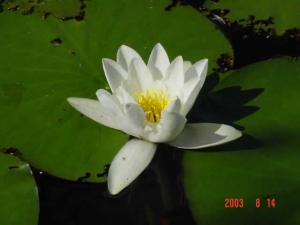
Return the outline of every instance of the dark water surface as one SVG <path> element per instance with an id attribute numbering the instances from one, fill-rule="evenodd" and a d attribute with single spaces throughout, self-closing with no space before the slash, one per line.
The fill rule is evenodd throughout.
<path id="1" fill-rule="evenodd" d="M 163 149 L 158 149 L 157 153 L 149 166 L 135 182 L 117 196 L 112 196 L 108 193 L 106 184 L 97 184 L 81 182 L 72 182 L 50 176 L 42 172 L 33 169 L 39 190 L 40 200 L 40 213 L 39 224 L 42 225 L 80 225 L 86 224 L 90 225 L 103 224 L 160 224 L 164 225 L 171 224 L 195 224 L 184 195 L 180 177 L 181 169 L 180 164 L 182 156 L 182 151 L 168 149 L 165 145 Z"/>

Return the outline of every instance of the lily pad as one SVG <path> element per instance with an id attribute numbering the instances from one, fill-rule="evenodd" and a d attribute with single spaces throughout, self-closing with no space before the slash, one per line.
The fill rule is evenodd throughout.
<path id="1" fill-rule="evenodd" d="M 38 224 L 39 205 L 38 198 L 37 188 L 32 174 L 29 165 L 19 160 L 13 156 L 0 153 L 0 197 L 1 201 L 0 208 L 0 225 L 16 225 L 14 224 L 22 225 L 33 225 Z"/>
<path id="2" fill-rule="evenodd" d="M 251 90 L 259 88 L 264 88 L 263 92 L 247 105 L 260 107 L 258 111 L 238 121 L 237 124 L 245 128 L 243 136 L 251 135 L 259 144 L 255 146 L 251 145 L 242 139 L 226 146 L 208 149 L 204 151 L 187 152 L 184 156 L 184 185 L 194 217 L 202 225 L 233 224 L 279 224 L 291 225 L 300 223 L 299 200 L 300 180 L 299 176 L 300 166 L 299 162 L 300 154 L 299 123 L 300 107 L 298 103 L 300 96 L 299 88 L 300 82 L 300 62 L 283 59 L 274 59 L 254 64 L 233 72 L 224 79 L 218 87 L 220 92 L 226 88 L 239 86 L 244 90 Z M 241 208 L 225 208 L 225 198 L 242 198 L 245 205 Z M 274 199 L 275 209 L 271 204 L 268 208 L 267 198 Z M 256 198 L 260 200 L 260 208 L 256 207 Z M 234 96 L 226 101 L 236 101 Z M 227 110 L 223 109 L 218 112 L 222 114 Z"/>
<path id="3" fill-rule="evenodd" d="M 78 19 L 83 16 L 83 11 L 84 5 L 83 0 L 5 0 L 1 3 L 4 9 L 12 11 L 17 11 L 23 15 L 27 15 L 36 12 L 42 16 L 45 17 L 51 14 L 56 17 L 65 20 L 65 19 L 78 18 Z"/>
<path id="4" fill-rule="evenodd" d="M 84 5 L 83 0 L 44 0 L 37 5 L 36 10 L 43 15 L 51 14 L 56 17 L 62 19 L 68 19 L 75 18 L 82 19 L 79 17 L 83 17 L 83 10 L 82 12 Z"/>
<path id="5" fill-rule="evenodd" d="M 224 52 L 231 53 L 232 49 L 221 33 L 204 17 L 190 8 L 179 7 L 169 12 L 163 9 L 169 2 L 156 0 L 128 1 L 123 0 L 117 2 L 108 0 L 98 1 L 87 1 L 85 19 L 81 21 L 70 20 L 66 21 L 60 21 L 52 17 L 43 20 L 37 15 L 23 16 L 7 11 L 1 12 L 0 17 L 1 36 L 0 57 L 1 62 L 0 71 L 0 115 L 2 119 L 0 126 L 1 147 L 17 147 L 22 153 L 24 158 L 37 168 L 44 170 L 52 175 L 76 181 L 79 177 L 90 175 L 87 181 L 102 182 L 103 178 L 96 175 L 103 172 L 104 165 L 110 163 L 115 154 L 127 140 L 127 136 L 117 131 L 104 127 L 81 115 L 67 104 L 66 98 L 71 96 L 93 98 L 97 89 L 107 87 L 101 64 L 101 57 L 115 58 L 118 46 L 125 44 L 134 47 L 146 60 L 157 41 L 163 44 L 172 58 L 180 54 L 185 58 L 194 62 L 202 58 L 210 58 L 210 70 L 215 66 L 215 62 L 219 55 Z"/>
<path id="6" fill-rule="evenodd" d="M 35 7 L 38 3 L 38 0 L 4 0 L 0 2 L 2 8 L 7 9 L 5 10 L 17 11 L 21 14 L 24 15 L 31 14 L 33 11 Z"/>
<path id="7" fill-rule="evenodd" d="M 286 29 L 300 28 L 300 12 L 299 14 L 300 2 L 297 0 L 290 0 L 287 5 L 281 0 L 262 0 L 258 1 L 248 0 L 221 0 L 217 2 L 209 0 L 205 0 L 204 6 L 211 10 L 219 9 L 223 9 L 230 10 L 226 18 L 233 20 L 247 19 L 252 16 L 259 20 L 266 20 L 271 17 L 273 18 L 274 25 L 270 26 L 276 28 L 278 34 L 282 34 Z"/>

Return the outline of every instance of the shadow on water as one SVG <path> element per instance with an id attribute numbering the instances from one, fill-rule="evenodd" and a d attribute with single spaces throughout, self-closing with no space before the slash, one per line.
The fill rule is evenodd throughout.
<path id="1" fill-rule="evenodd" d="M 123 220 L 126 224 L 130 224 L 131 221 L 129 215 L 128 208 L 126 204 L 126 196 L 121 196 L 118 198 L 108 198 L 103 196 L 106 190 L 106 184 L 96 184 L 68 181 L 54 177 L 33 169 L 39 191 L 40 205 L 39 225 L 50 225 L 57 224 L 55 225 L 80 224 L 87 224 L 91 225 L 96 224 L 116 224 Z"/>
<path id="2" fill-rule="evenodd" d="M 214 87 L 218 84 L 219 80 L 219 75 L 215 73 L 209 76 L 208 76 L 200 93 L 196 101 L 194 106 L 190 112 L 187 116 L 189 122 L 203 122 L 224 123 L 229 125 L 235 126 L 240 129 L 244 129 L 233 124 L 234 122 L 246 117 L 254 113 L 259 110 L 260 107 L 245 105 L 260 95 L 264 90 L 263 88 L 260 88 L 244 90 L 239 86 L 234 86 L 222 89 L 222 90 L 213 91 Z"/>
<path id="3" fill-rule="evenodd" d="M 215 91 L 213 90 L 220 81 L 218 73 L 214 73 L 208 76 L 194 106 L 188 115 L 187 114 L 188 121 L 194 123 L 205 122 L 225 124 L 233 126 L 240 130 L 244 130 L 244 127 L 235 124 L 235 122 L 251 115 L 259 110 L 259 107 L 246 105 L 251 101 L 258 97 L 264 90 L 263 88 L 259 88 L 244 90 L 239 86 L 234 86 Z M 224 151 L 229 151 L 246 150 L 257 149 L 264 144 L 260 141 L 253 137 L 249 134 L 243 133 L 243 136 L 237 140 L 220 146 L 214 147 L 214 149 L 209 152 Z"/>

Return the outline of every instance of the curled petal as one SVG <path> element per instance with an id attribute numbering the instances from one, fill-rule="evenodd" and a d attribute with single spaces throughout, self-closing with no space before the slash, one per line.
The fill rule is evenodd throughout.
<path id="1" fill-rule="evenodd" d="M 151 53 L 149 59 L 148 63 L 148 67 L 153 75 L 155 80 L 160 79 L 165 76 L 166 72 L 167 69 L 170 64 L 170 62 L 167 54 L 165 50 L 161 44 L 159 43 L 157 44 L 156 44 Z"/>
<path id="2" fill-rule="evenodd" d="M 179 148 L 192 149 L 197 149 L 214 146 L 226 143 L 234 140 L 241 137 L 242 133 L 238 130 L 233 127 L 224 124 L 204 123 L 190 123 L 192 124 L 187 124 L 181 134 L 177 136 L 174 140 L 168 143 L 169 145 L 174 146 Z"/>
<path id="3" fill-rule="evenodd" d="M 114 158 L 109 169 L 108 176 L 108 189 L 110 193 L 114 195 L 117 194 L 130 184 L 134 180 L 141 174 L 151 161 L 155 153 L 157 148 L 156 144 L 141 140 L 137 139 L 132 139 L 127 142 L 117 154 Z"/>

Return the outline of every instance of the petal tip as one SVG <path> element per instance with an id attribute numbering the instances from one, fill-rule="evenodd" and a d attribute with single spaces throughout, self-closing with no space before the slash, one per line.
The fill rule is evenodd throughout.
<path id="1" fill-rule="evenodd" d="M 159 42 L 155 44 L 154 48 L 163 48 L 162 44 Z"/>
<path id="2" fill-rule="evenodd" d="M 195 71 L 196 71 L 198 76 L 201 77 L 201 76 L 205 76 L 207 75 L 208 65 L 208 59 L 206 58 L 204 59 L 202 59 L 194 64 L 193 67 L 194 65 Z"/>
<path id="3" fill-rule="evenodd" d="M 153 53 L 160 54 L 167 54 L 165 49 L 161 43 L 157 43 L 157 45 L 156 43 L 152 50 Z"/>
<path id="4" fill-rule="evenodd" d="M 122 182 L 120 182 L 120 178 L 118 173 L 117 173 L 111 168 L 115 165 L 111 165 L 109 171 L 108 170 L 107 186 L 108 190 L 111 195 L 115 195 L 122 191 L 125 186 L 123 185 L 122 187 Z"/>
<path id="5" fill-rule="evenodd" d="M 103 90 L 102 89 L 98 89 L 95 93 L 97 97 L 102 95 L 103 94 Z"/>
<path id="6" fill-rule="evenodd" d="M 235 130 L 235 139 L 232 140 L 234 140 L 239 138 L 242 137 L 243 134 L 242 133 L 240 130 L 234 128 Z"/>
<path id="7" fill-rule="evenodd" d="M 122 44 L 119 48 L 120 50 L 126 48 L 128 48 L 128 46 L 124 44 Z"/>
<path id="8" fill-rule="evenodd" d="M 112 60 L 108 58 L 102 58 L 101 60 L 103 65 L 104 65 L 110 62 Z"/>
<path id="9" fill-rule="evenodd" d="M 206 57 L 204 60 L 203 58 L 203 64 L 206 66 L 204 67 L 208 67 L 208 59 Z"/>
<path id="10" fill-rule="evenodd" d="M 66 99 L 69 104 L 72 105 L 76 104 L 76 103 L 78 99 L 79 98 L 73 97 L 69 97 Z"/>
<path id="11" fill-rule="evenodd" d="M 174 62 L 177 61 L 175 62 L 179 61 L 183 63 L 183 57 L 181 55 L 177 56 L 174 60 Z"/>
<path id="12" fill-rule="evenodd" d="M 120 150 L 114 158 L 111 163 L 108 173 L 107 184 L 109 192 L 113 195 L 117 194 L 120 192 L 133 182 L 145 169 L 151 161 L 156 151 L 156 146 L 154 143 L 150 143 L 139 139 L 132 139 L 126 143 Z"/>
<path id="13" fill-rule="evenodd" d="M 120 186 L 115 185 L 111 184 L 112 183 L 108 181 L 107 186 L 108 184 L 108 190 L 111 195 L 116 195 L 122 191 L 122 187 L 121 189 Z"/>
<path id="14" fill-rule="evenodd" d="M 233 141 L 241 137 L 242 136 L 242 132 L 234 127 L 229 125 L 223 124 L 219 127 L 221 128 L 215 133 L 223 136 L 227 136 L 227 140 L 224 143 Z"/>
<path id="15" fill-rule="evenodd" d="M 130 51 L 133 50 L 132 48 L 124 44 L 123 44 L 119 47 L 118 52 Z"/>

